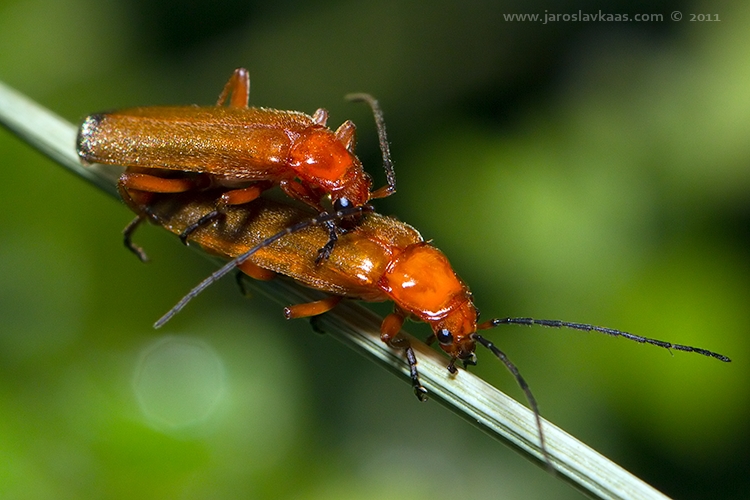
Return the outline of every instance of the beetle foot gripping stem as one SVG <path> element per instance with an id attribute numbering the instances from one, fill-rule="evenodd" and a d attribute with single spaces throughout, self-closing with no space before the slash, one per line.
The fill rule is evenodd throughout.
<path id="1" fill-rule="evenodd" d="M 428 391 L 421 385 L 417 368 L 417 361 L 412 346 L 405 347 L 405 352 L 410 371 L 410 376 L 415 395 L 422 402 L 426 402 L 428 399 Z"/>

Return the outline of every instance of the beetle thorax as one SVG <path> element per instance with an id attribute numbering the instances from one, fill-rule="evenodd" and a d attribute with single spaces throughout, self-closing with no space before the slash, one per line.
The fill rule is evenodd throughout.
<path id="1" fill-rule="evenodd" d="M 290 151 L 289 165 L 299 179 L 303 180 L 306 184 L 318 187 L 336 197 L 336 193 L 348 190 L 348 186 L 357 181 L 363 174 L 360 162 L 335 136 L 330 130 L 322 128 L 314 128 L 299 136 L 295 141 Z M 354 194 L 356 199 L 349 200 L 356 205 L 364 205 L 367 201 L 367 196 L 361 201 L 361 195 Z M 366 193 L 369 194 L 369 185 Z"/>

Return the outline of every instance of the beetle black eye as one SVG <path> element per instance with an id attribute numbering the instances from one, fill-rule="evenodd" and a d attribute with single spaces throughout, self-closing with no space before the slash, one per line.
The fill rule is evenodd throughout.
<path id="1" fill-rule="evenodd" d="M 446 329 L 442 329 L 435 333 L 436 338 L 441 345 L 448 345 L 453 343 L 453 337 L 450 331 Z"/>
<path id="2" fill-rule="evenodd" d="M 334 199 L 333 205 L 334 211 L 338 212 L 351 206 L 351 202 L 346 197 L 342 197 L 335 200 Z"/>

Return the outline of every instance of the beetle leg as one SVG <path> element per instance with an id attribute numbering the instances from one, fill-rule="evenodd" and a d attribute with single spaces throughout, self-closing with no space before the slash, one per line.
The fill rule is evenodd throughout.
<path id="1" fill-rule="evenodd" d="M 355 144 L 356 140 L 356 126 L 351 120 L 347 120 L 335 131 L 335 135 L 338 141 L 342 143 L 346 148 L 349 152 L 354 153 Z"/>
<path id="2" fill-rule="evenodd" d="M 338 239 L 338 229 L 336 225 L 333 221 L 328 221 L 324 223 L 329 232 L 329 239 L 325 245 L 318 250 L 318 254 L 315 260 L 315 264 L 318 265 L 322 262 L 328 260 Z M 324 211 L 321 215 L 328 215 Z"/>
<path id="3" fill-rule="evenodd" d="M 389 314 L 383 321 L 381 325 L 381 341 L 393 347 L 397 347 L 391 344 L 397 336 L 399 336 L 400 331 L 406 318 L 405 314 L 400 311 L 396 311 L 396 312 Z"/>
<path id="4" fill-rule="evenodd" d="M 284 308 L 284 316 L 288 319 L 292 319 L 315 316 L 322 314 L 329 311 L 335 307 L 343 298 L 342 296 L 333 295 L 323 299 L 316 301 L 288 306 Z"/>
<path id="5" fill-rule="evenodd" d="M 179 193 L 188 191 L 197 187 L 196 180 L 192 178 L 183 177 L 173 178 L 166 178 L 138 172 L 126 172 L 121 175 L 119 181 L 119 185 L 128 190 L 142 191 L 156 193 Z"/>
<path id="6" fill-rule="evenodd" d="M 118 192 L 121 198 L 134 212 L 145 215 L 143 208 L 149 206 L 155 194 L 152 192 L 130 190 L 119 180 L 117 186 Z"/>
<path id="7" fill-rule="evenodd" d="M 325 126 L 328 118 L 328 113 L 326 109 L 320 108 L 315 111 L 312 117 L 314 123 L 321 126 Z"/>
<path id="8" fill-rule="evenodd" d="M 217 204 L 217 208 L 221 209 L 231 205 L 239 205 L 249 203 L 259 197 L 263 192 L 271 187 L 273 183 L 264 181 L 262 182 L 258 182 L 248 187 L 229 190 L 222 194 Z"/>
<path id="9" fill-rule="evenodd" d="M 150 212 L 148 208 L 156 193 L 141 191 L 131 191 L 126 188 L 121 179 L 117 186 L 118 191 L 123 201 L 139 215 L 129 223 L 123 230 L 123 241 L 126 248 L 133 253 L 143 262 L 148 262 L 148 256 L 142 248 L 132 242 L 132 236 L 136 229 L 145 219 L 149 218 L 156 223 L 158 223 L 154 215 Z"/>
<path id="10" fill-rule="evenodd" d="M 329 215 L 323 209 L 319 202 L 320 196 L 302 183 L 288 180 L 282 180 L 279 184 L 282 190 L 290 197 L 303 202 L 318 210 L 321 215 Z M 318 254 L 315 261 L 316 265 L 321 263 L 329 258 L 335 246 L 338 236 L 338 226 L 335 221 L 329 221 L 324 224 L 329 232 L 329 240 L 323 247 L 318 250 Z"/>
<path id="11" fill-rule="evenodd" d="M 179 236 L 182 243 L 186 245 L 188 244 L 188 239 L 192 233 L 201 228 L 207 225 L 217 219 L 224 214 L 218 210 L 213 210 L 204 215 L 197 221 L 187 226 L 182 232 Z"/>
<path id="12" fill-rule="evenodd" d="M 405 353 L 410 370 L 410 376 L 412 383 L 413 389 L 417 398 L 422 402 L 428 401 L 428 392 L 420 383 L 416 357 L 414 353 L 413 349 L 410 345 L 405 348 Z"/>
<path id="13" fill-rule="evenodd" d="M 370 195 L 370 200 L 384 198 L 389 196 L 396 191 L 389 185 L 385 185 L 372 192 Z"/>
<path id="14" fill-rule="evenodd" d="M 217 106 L 222 106 L 227 101 L 228 107 L 248 108 L 250 87 L 249 72 L 244 68 L 237 68 L 234 72 L 226 84 L 219 97 L 217 102 Z"/>
<path id="15" fill-rule="evenodd" d="M 207 225 L 221 216 L 224 212 L 227 206 L 249 203 L 259 197 L 263 191 L 271 187 L 271 182 L 259 182 L 245 188 L 232 189 L 222 194 L 217 203 L 216 209 L 204 215 L 197 221 L 187 226 L 179 236 L 184 245 L 192 233 L 201 228 Z"/>
<path id="16" fill-rule="evenodd" d="M 246 260 L 237 266 L 243 273 L 257 280 L 264 281 L 269 281 L 275 277 L 276 273 L 270 270 L 261 267 L 254 263 L 249 260 Z"/>
<path id="17" fill-rule="evenodd" d="M 245 282 L 246 276 L 243 272 L 239 271 L 235 273 L 235 279 L 241 295 L 248 298 L 252 296 L 250 292 L 246 287 Z"/>
<path id="18" fill-rule="evenodd" d="M 284 179 L 279 182 L 279 187 L 290 197 L 311 206 L 319 212 L 323 212 L 324 211 L 320 203 L 320 196 L 307 186 L 299 182 L 292 180 Z"/>
<path id="19" fill-rule="evenodd" d="M 143 262 L 148 262 L 148 256 L 142 248 L 132 242 L 132 235 L 137 228 L 145 219 L 145 215 L 139 215 L 127 225 L 123 231 L 123 239 L 125 247 L 133 253 Z"/>
<path id="20" fill-rule="evenodd" d="M 404 350 L 410 371 L 410 376 L 415 394 L 420 401 L 427 401 L 427 390 L 420 384 L 416 357 L 408 339 L 400 334 L 401 327 L 402 327 L 406 317 L 402 311 L 397 310 L 386 317 L 381 325 L 381 340 L 392 348 L 400 349 Z"/>
<path id="21" fill-rule="evenodd" d="M 242 295 L 247 297 L 251 295 L 249 291 L 246 288 L 244 281 L 247 276 L 260 281 L 268 281 L 272 279 L 276 276 L 276 273 L 267 269 L 261 267 L 247 260 L 238 266 L 238 268 L 241 272 L 237 273 L 236 280 L 239 288 Z"/>

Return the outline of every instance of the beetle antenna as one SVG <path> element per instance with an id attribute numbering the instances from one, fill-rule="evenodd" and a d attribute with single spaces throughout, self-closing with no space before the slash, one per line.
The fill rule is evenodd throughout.
<path id="1" fill-rule="evenodd" d="M 712 357 L 724 362 L 731 362 L 731 359 L 721 354 L 701 348 L 697 347 L 682 345 L 655 339 L 649 338 L 619 330 L 586 324 L 577 323 L 554 320 L 527 318 L 500 318 L 490 320 L 477 326 L 477 329 L 486 329 L 495 327 L 504 324 L 516 324 L 528 326 L 537 325 L 554 328 L 566 328 L 588 332 L 592 331 L 616 337 L 622 337 L 640 343 L 650 344 L 670 350 L 675 350 L 696 353 L 708 357 Z"/>
<path id="2" fill-rule="evenodd" d="M 391 157 L 389 145 L 387 138 L 385 123 L 382 111 L 378 102 L 373 96 L 365 93 L 346 94 L 345 99 L 355 102 L 365 101 L 371 108 L 375 119 L 384 168 L 387 180 L 387 187 L 378 189 L 376 198 L 381 198 L 389 196 L 396 192 L 395 173 Z"/>
<path id="3" fill-rule="evenodd" d="M 534 414 L 538 431 L 541 451 L 545 460 L 550 467 L 552 467 L 552 463 L 546 447 L 541 418 L 537 403 L 527 383 L 517 368 L 500 349 L 487 339 L 477 333 L 473 333 L 472 338 L 483 346 L 488 349 L 500 359 L 511 373 L 524 393 L 529 404 Z"/>
<path id="4" fill-rule="evenodd" d="M 353 207 L 348 207 L 333 213 L 326 213 L 319 216 L 305 220 L 290 226 L 279 232 L 265 239 L 242 254 L 236 257 L 206 278 L 189 292 L 171 309 L 154 324 L 154 328 L 160 328 L 187 305 L 190 301 L 211 285 L 240 265 L 258 251 L 270 245 L 285 236 L 305 229 L 312 226 L 323 224 L 330 221 L 374 211 L 374 207 L 367 205 Z"/>

